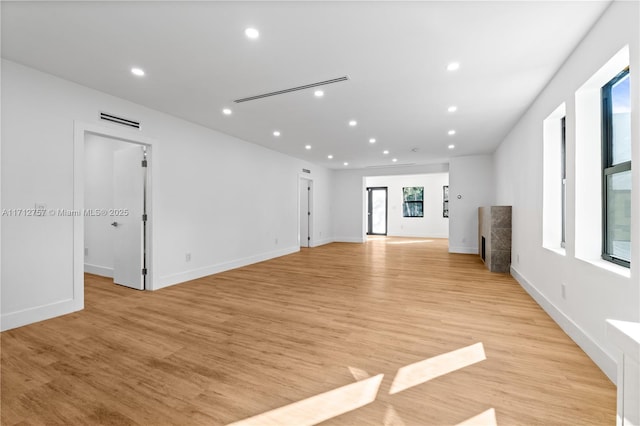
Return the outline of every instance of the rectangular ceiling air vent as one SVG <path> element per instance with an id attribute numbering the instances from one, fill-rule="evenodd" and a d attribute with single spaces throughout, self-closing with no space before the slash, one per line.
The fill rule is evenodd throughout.
<path id="1" fill-rule="evenodd" d="M 100 119 L 132 128 L 140 129 L 141 124 L 137 121 L 132 120 L 116 116 L 108 113 L 100 112 Z"/>
<path id="2" fill-rule="evenodd" d="M 276 91 L 258 95 L 243 98 L 234 100 L 235 103 L 240 103 L 269 97 L 288 93 L 307 89 L 320 86 L 324 86 L 330 84 L 341 82 L 349 80 L 349 76 L 344 76 L 328 80 L 304 85 L 286 89 Z"/>
<path id="3" fill-rule="evenodd" d="M 407 166 L 413 166 L 417 164 L 418 163 L 402 163 L 400 164 L 396 163 L 392 163 L 394 164 L 379 165 L 375 165 L 365 166 L 364 168 L 372 169 L 377 168 L 386 168 L 390 167 Z"/>

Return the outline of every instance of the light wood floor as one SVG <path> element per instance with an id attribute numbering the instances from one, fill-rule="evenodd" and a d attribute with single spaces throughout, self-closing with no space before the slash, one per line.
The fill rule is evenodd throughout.
<path id="1" fill-rule="evenodd" d="M 373 403 L 326 421 L 327 425 L 455 425 L 493 408 L 498 425 L 615 425 L 615 387 L 510 276 L 487 272 L 477 256 L 447 254 L 447 240 L 380 239 L 363 244 L 332 244 L 153 292 L 139 292 L 111 284 L 107 279 L 86 275 L 85 311 L 5 332 L 1 336 L 1 424 L 228 424 L 356 382 L 352 371 L 371 376 L 385 374 Z M 394 394 L 388 392 L 400 368 L 482 342 L 486 359 Z M 329 404 L 320 410 L 326 415 Z"/>

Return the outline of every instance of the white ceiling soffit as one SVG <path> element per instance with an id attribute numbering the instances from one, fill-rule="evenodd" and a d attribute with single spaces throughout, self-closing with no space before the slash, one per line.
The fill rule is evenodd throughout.
<path id="1" fill-rule="evenodd" d="M 1 2 L 2 57 L 302 159 L 331 168 L 356 168 L 391 165 L 394 157 L 399 164 L 427 164 L 447 162 L 450 156 L 491 153 L 607 7 L 608 1 L 482 1 L 232 2 L 55 2 Z M 249 102 L 235 103 L 239 98 L 293 88 L 348 74 L 348 81 L 305 88 Z M 251 40 L 244 35 L 246 27 L 258 28 L 261 37 Z M 146 70 L 145 77 L 134 77 L 130 71 L 134 65 Z M 460 62 L 459 71 L 447 71 L 448 63 Z M 222 115 L 222 108 L 232 108 L 232 115 Z M 313 96 L 318 88 L 324 91 L 324 97 Z M 348 126 L 349 120 L 357 120 L 357 126 Z M 449 106 L 457 106 L 456 112 L 448 112 Z"/>

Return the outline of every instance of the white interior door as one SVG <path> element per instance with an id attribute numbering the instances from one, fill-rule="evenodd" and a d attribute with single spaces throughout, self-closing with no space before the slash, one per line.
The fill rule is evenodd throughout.
<path id="1" fill-rule="evenodd" d="M 310 181 L 304 179 L 300 179 L 300 209 L 300 247 L 309 247 L 310 241 L 309 225 L 310 217 L 310 205 L 309 201 L 310 191 Z"/>
<path id="2" fill-rule="evenodd" d="M 145 181 L 145 169 L 142 165 L 144 154 L 142 146 L 135 146 L 114 152 L 114 211 L 116 215 L 112 217 L 112 225 L 114 234 L 114 283 L 137 289 L 144 290 L 143 262 L 144 250 L 144 237 L 143 220 Z"/>

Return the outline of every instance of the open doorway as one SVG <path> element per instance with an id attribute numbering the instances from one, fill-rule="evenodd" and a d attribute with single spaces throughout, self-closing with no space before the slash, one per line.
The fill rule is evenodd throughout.
<path id="1" fill-rule="evenodd" d="M 146 146 L 96 134 L 87 134 L 85 138 L 84 239 L 85 272 L 112 278 L 114 283 L 139 290 L 145 290 L 146 266 L 145 238 L 147 217 L 146 212 L 146 193 L 147 151 Z"/>
<path id="2" fill-rule="evenodd" d="M 313 180 L 301 177 L 299 180 L 299 237 L 300 247 L 307 248 L 312 246 L 312 224 L 313 184 Z"/>
<path id="3" fill-rule="evenodd" d="M 154 290 L 153 225 L 152 151 L 155 140 L 142 136 L 137 132 L 79 122 L 74 122 L 74 187 L 73 208 L 78 214 L 73 216 L 74 254 L 74 303 L 77 309 L 84 308 L 85 276 L 85 264 L 91 265 L 86 270 L 96 275 L 111 276 L 121 284 L 143 290 Z M 111 187 L 119 186 L 123 191 L 102 194 L 104 202 L 97 202 L 88 188 L 96 183 L 91 179 L 101 179 L 104 187 L 110 181 Z M 118 240 L 114 234 L 110 240 L 99 240 L 89 235 L 89 229 L 94 223 L 101 227 L 103 235 L 110 231 L 122 231 L 131 238 Z M 89 167 L 112 170 L 108 173 L 98 177 Z M 98 161 L 92 167 L 87 164 L 88 155 L 95 155 Z M 100 259 L 108 258 L 111 252 L 112 263 L 101 264 Z M 87 147 L 94 143 L 99 149 L 90 153 Z M 126 176 L 121 170 L 127 170 L 130 176 Z M 124 262 L 126 267 L 119 266 L 118 262 Z M 118 278 L 121 272 L 125 274 L 124 278 Z M 137 225 L 138 231 L 130 232 Z M 129 273 L 134 279 L 126 278 Z"/>
<path id="4" fill-rule="evenodd" d="M 388 210 L 387 187 L 369 187 L 367 190 L 367 235 L 387 235 L 387 214 Z"/>

